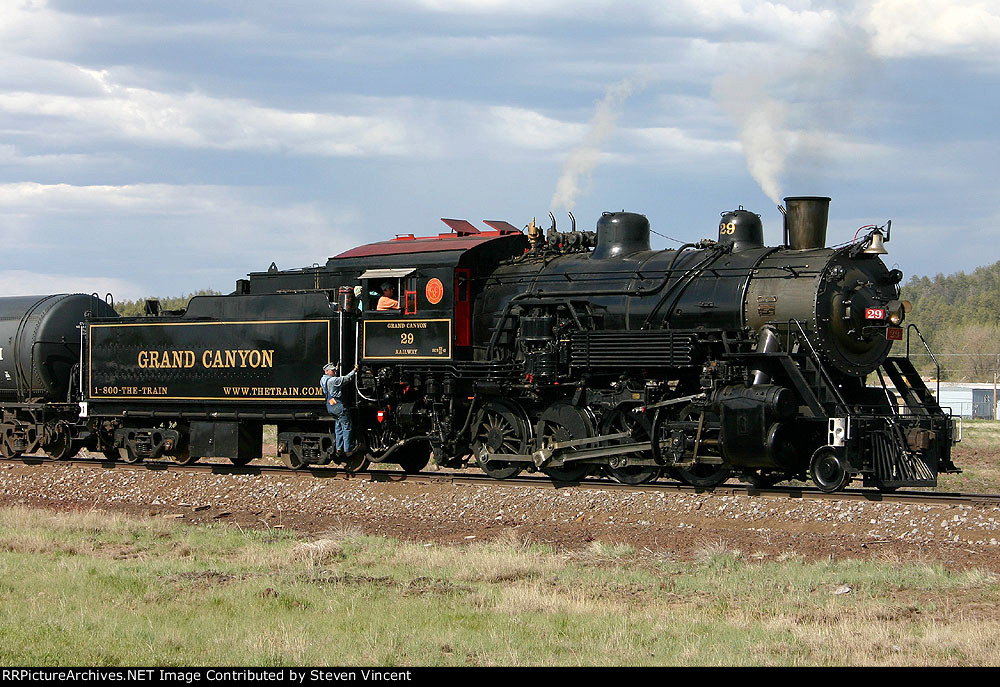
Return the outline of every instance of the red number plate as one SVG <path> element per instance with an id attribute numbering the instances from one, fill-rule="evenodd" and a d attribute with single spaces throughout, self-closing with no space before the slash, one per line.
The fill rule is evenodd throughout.
<path id="1" fill-rule="evenodd" d="M 888 327 L 886 330 L 886 336 L 887 340 L 900 341 L 903 339 L 903 329 L 898 327 Z"/>
<path id="2" fill-rule="evenodd" d="M 865 311 L 865 318 L 869 320 L 882 320 L 886 319 L 886 310 L 879 308 L 867 308 Z"/>

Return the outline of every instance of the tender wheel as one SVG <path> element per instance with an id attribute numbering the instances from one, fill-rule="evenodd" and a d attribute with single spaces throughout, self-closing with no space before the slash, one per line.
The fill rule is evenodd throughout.
<path id="1" fill-rule="evenodd" d="M 370 463 L 364 451 L 357 451 L 357 450 L 348 455 L 342 467 L 346 471 L 350 473 L 360 472 L 368 469 Z"/>
<path id="2" fill-rule="evenodd" d="M 360 433 L 353 436 L 353 448 L 347 452 L 345 460 L 341 467 L 346 471 L 350 473 L 354 473 L 364 471 L 368 469 L 370 465 L 369 452 L 368 448 L 363 438 Z"/>
<path id="3" fill-rule="evenodd" d="M 649 440 L 651 424 L 645 413 L 638 413 L 632 412 L 642 404 L 635 403 L 619 405 L 607 416 L 602 424 L 601 435 L 630 432 L 634 440 L 640 442 Z M 641 484 L 654 481 L 662 475 L 662 466 L 644 464 L 617 466 L 609 465 L 604 468 L 608 475 L 620 483 L 629 484 Z M 652 459 L 651 451 L 628 453 L 625 458 Z"/>
<path id="4" fill-rule="evenodd" d="M 416 441 L 403 446 L 392 454 L 389 459 L 395 462 L 406 472 L 410 474 L 418 473 L 426 467 L 430 459 L 430 445 L 425 441 Z"/>
<path id="5" fill-rule="evenodd" d="M 543 413 L 536 427 L 537 436 L 541 437 L 542 445 L 590 437 L 594 436 L 594 423 L 586 410 L 565 402 L 556 402 Z M 571 462 L 561 466 L 545 467 L 541 470 L 555 481 L 566 482 L 580 481 L 594 469 L 594 465 Z"/>
<path id="6" fill-rule="evenodd" d="M 124 447 L 117 449 L 118 455 L 117 461 L 118 460 L 125 463 L 132 464 L 142 462 L 143 458 L 135 453 L 128 447 Z"/>
<path id="7" fill-rule="evenodd" d="M 189 465 L 197 462 L 201 457 L 191 455 L 189 451 L 185 451 L 167 455 L 168 458 L 178 465 Z"/>
<path id="8" fill-rule="evenodd" d="M 19 458 L 24 452 L 16 451 L 12 448 L 12 438 L 9 434 L 0 438 L 0 455 L 7 459 Z"/>
<path id="9" fill-rule="evenodd" d="M 79 446 L 74 446 L 68 428 L 64 426 L 58 426 L 52 433 L 48 443 L 42 445 L 42 448 L 46 455 L 54 459 L 59 460 L 68 458 L 76 454 L 79 450 Z"/>
<path id="10" fill-rule="evenodd" d="M 512 477 L 520 473 L 526 463 L 511 461 L 485 461 L 486 454 L 491 453 L 522 455 L 529 453 L 531 435 L 530 426 L 516 405 L 504 401 L 490 401 L 478 414 L 473 430 L 473 453 L 478 466 L 489 476 L 496 479 L 504 479 Z"/>
<path id="11" fill-rule="evenodd" d="M 307 465 L 306 461 L 302 460 L 297 454 L 290 450 L 280 455 L 281 461 L 287 467 L 294 470 L 302 469 Z M 242 462 L 237 462 L 237 459 L 229 458 L 236 465 L 244 465 L 250 460 L 242 460 Z"/>
<path id="12" fill-rule="evenodd" d="M 846 464 L 842 457 L 838 456 L 835 450 L 829 447 L 821 447 L 814 452 L 810 461 L 809 473 L 812 480 L 821 491 L 828 493 L 836 492 L 845 486 L 850 480 Z"/>

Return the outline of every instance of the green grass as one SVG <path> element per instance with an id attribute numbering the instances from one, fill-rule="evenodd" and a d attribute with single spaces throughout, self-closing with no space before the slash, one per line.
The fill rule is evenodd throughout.
<path id="1" fill-rule="evenodd" d="M 957 466 L 962 469 L 962 473 L 955 475 L 940 475 L 937 491 L 953 491 L 983 493 L 1000 493 L 1000 421 L 984 420 L 962 420 L 962 441 L 953 447 L 952 457 Z"/>
<path id="2" fill-rule="evenodd" d="M 824 665 L 867 664 L 986 665 L 1000 663 L 1000 620 L 994 610 L 1000 602 L 1000 580 L 981 571 L 951 572 L 940 566 L 856 561 L 753 560 L 718 543 L 706 542 L 692 563 L 677 561 L 670 551 L 637 551 L 628 546 L 596 542 L 584 551 L 566 553 L 511 537 L 461 546 L 420 545 L 343 531 L 307 541 L 285 531 L 246 531 L 223 527 L 192 527 L 103 513 L 64 515 L 8 508 L 0 516 L 0 663 L 55 665 L 228 665 L 372 664 L 385 665 Z"/>

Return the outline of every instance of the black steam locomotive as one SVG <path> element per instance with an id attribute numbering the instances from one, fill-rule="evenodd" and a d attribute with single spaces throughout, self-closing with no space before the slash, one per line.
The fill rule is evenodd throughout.
<path id="1" fill-rule="evenodd" d="M 563 482 L 603 472 L 626 484 L 648 482 L 666 474 L 698 486 L 714 486 L 737 474 L 759 485 L 808 475 L 821 490 L 837 491 L 854 478 L 881 489 L 934 485 L 940 472 L 952 472 L 953 419 L 937 403 L 907 357 L 890 356 L 908 305 L 898 299 L 902 272 L 887 269 L 881 259 L 891 226 L 873 227 L 860 239 L 838 248 L 824 247 L 829 198 L 786 198 L 785 245 L 765 248 L 760 218 L 742 208 L 723 214 L 716 238 L 661 251 L 650 251 L 648 220 L 634 213 L 604 213 L 595 232 L 519 229 L 505 222 L 490 221 L 486 232 L 462 220 L 445 220 L 452 232 L 433 237 L 407 235 L 354 248 L 313 267 L 252 273 L 228 296 L 196 296 L 184 311 L 162 312 L 150 301 L 144 318 L 120 318 L 107 303 L 89 295 L 0 300 L 1 452 L 8 457 L 39 449 L 63 458 L 86 446 L 126 462 L 168 456 L 181 463 L 219 455 L 239 464 L 261 457 L 262 425 L 277 424 L 278 454 L 290 468 L 335 462 L 357 471 L 375 460 L 418 471 L 432 459 L 445 467 L 475 463 L 496 479 L 538 469 Z M 320 369 L 329 360 L 362 367 L 353 390 L 356 450 L 339 458 L 319 387 Z M 399 309 L 378 310 L 379 295 L 392 289 Z"/>

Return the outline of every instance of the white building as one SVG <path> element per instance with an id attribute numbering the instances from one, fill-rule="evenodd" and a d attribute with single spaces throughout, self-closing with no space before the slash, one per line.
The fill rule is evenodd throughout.
<path id="1" fill-rule="evenodd" d="M 986 419 L 994 419 L 994 387 L 991 383 L 951 382 L 941 382 L 939 404 L 954 415 L 967 418 Z M 928 388 L 936 394 L 938 385 L 934 382 L 927 382 Z"/>

